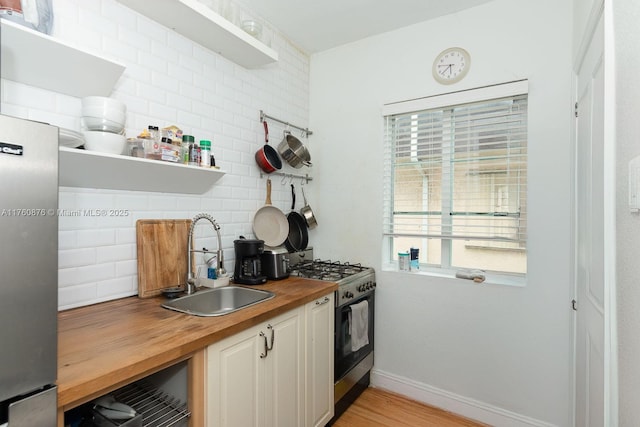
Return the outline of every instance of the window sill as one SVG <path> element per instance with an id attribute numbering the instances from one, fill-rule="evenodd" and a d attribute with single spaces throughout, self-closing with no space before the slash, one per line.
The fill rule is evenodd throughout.
<path id="1" fill-rule="evenodd" d="M 399 270 L 397 264 L 392 263 L 383 265 L 382 271 L 387 272 L 408 275 L 451 279 L 462 282 L 467 282 L 474 285 L 494 285 L 507 286 L 522 287 L 526 286 L 526 275 L 513 275 L 485 272 L 485 281 L 477 283 L 472 280 L 456 278 L 456 270 L 424 266 L 420 266 L 420 270 L 402 271 Z"/>

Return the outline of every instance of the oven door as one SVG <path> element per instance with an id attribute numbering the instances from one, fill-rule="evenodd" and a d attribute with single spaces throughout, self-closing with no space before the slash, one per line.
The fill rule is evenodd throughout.
<path id="1" fill-rule="evenodd" d="M 355 366 L 374 350 L 374 314 L 375 310 L 374 301 L 374 292 L 370 292 L 352 301 L 348 304 L 336 307 L 335 316 L 335 329 L 334 382 L 338 381 Z M 352 349 L 352 342 L 350 330 L 350 320 L 351 306 L 359 303 L 365 300 L 368 302 L 368 344 L 354 351 Z"/>

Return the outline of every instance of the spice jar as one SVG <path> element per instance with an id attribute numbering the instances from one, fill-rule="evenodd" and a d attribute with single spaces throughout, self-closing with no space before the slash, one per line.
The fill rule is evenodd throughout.
<path id="1" fill-rule="evenodd" d="M 398 255 L 398 260 L 399 270 L 402 271 L 410 271 L 410 257 L 408 252 L 399 252 Z"/>
<path id="2" fill-rule="evenodd" d="M 205 167 L 209 167 L 211 166 L 210 162 L 211 158 L 210 159 L 211 153 L 211 141 L 209 140 L 201 140 L 200 143 L 200 147 L 201 151 L 200 156 L 201 161 L 200 162 L 200 166 Z"/>

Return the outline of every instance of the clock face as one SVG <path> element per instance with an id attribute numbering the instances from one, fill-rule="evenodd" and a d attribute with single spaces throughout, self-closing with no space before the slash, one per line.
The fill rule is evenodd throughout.
<path id="1" fill-rule="evenodd" d="M 436 80 L 444 84 L 450 84 L 461 80 L 467 73 L 470 67 L 470 56 L 468 52 L 461 48 L 451 48 L 444 51 L 437 56 L 433 64 L 433 75 Z"/>

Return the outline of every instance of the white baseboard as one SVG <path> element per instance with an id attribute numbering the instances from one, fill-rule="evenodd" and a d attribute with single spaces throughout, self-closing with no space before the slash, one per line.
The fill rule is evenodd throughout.
<path id="1" fill-rule="evenodd" d="M 371 372 L 371 386 L 403 395 L 409 398 L 462 416 L 471 419 L 497 427 L 557 427 L 552 424 L 525 416 L 447 391 L 373 368 Z"/>

